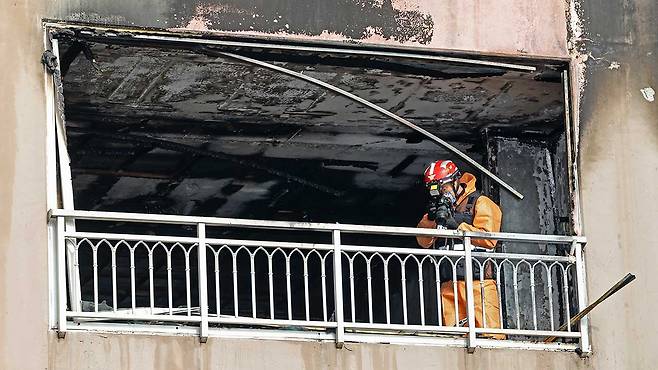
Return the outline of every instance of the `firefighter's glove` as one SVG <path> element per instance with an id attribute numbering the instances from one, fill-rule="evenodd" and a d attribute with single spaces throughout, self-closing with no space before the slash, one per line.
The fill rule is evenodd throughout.
<path id="1" fill-rule="evenodd" d="M 455 219 L 455 218 L 451 216 L 447 218 L 446 217 L 444 224 L 446 227 L 446 228 L 455 230 L 457 229 L 459 224 Z"/>
<path id="2" fill-rule="evenodd" d="M 455 222 L 456 222 L 458 226 L 459 224 L 464 223 L 471 224 L 472 220 L 472 216 L 470 213 L 462 212 L 455 212 L 454 217 Z"/>

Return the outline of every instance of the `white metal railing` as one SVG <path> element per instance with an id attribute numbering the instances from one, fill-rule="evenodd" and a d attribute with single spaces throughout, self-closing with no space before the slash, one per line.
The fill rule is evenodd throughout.
<path id="1" fill-rule="evenodd" d="M 67 329 L 100 327 L 115 330 L 140 327 L 150 332 L 197 332 L 204 342 L 208 336 L 239 332 L 255 336 L 273 335 L 334 340 L 339 346 L 346 341 L 422 343 L 463 345 L 472 351 L 477 347 L 514 347 L 589 351 L 586 319 L 564 331 L 556 330 L 587 304 L 583 252 L 585 237 L 503 233 L 480 233 L 395 227 L 310 223 L 104 212 L 52 210 L 49 219 L 56 224 L 56 238 L 58 306 L 58 331 L 63 336 Z M 472 239 L 493 239 L 505 242 L 570 246 L 571 253 L 565 256 L 542 254 L 494 253 L 472 251 Z M 210 238 L 208 233 L 221 236 L 226 228 L 237 229 L 284 230 L 292 240 L 247 240 L 243 238 Z M 394 247 L 351 245 L 340 240 L 357 235 L 376 235 L 379 239 L 407 237 L 408 243 Z M 464 250 L 414 249 L 416 235 L 440 237 L 464 245 Z M 495 325 L 487 296 L 486 279 L 496 286 L 500 328 Z M 456 316 L 444 321 L 441 289 L 452 289 Z M 149 226 L 148 232 L 106 232 L 118 223 Z M 309 237 L 295 238 L 293 232 L 314 232 L 326 240 L 309 242 Z M 153 231 L 168 226 L 186 228 L 166 235 L 150 235 Z M 80 292 L 71 292 L 65 282 L 73 276 L 80 281 Z M 77 230 L 95 230 L 66 232 L 65 222 L 77 222 Z M 549 336 L 561 337 L 562 343 L 544 343 L 543 339 Z M 463 281 L 466 290 L 457 290 L 458 281 Z"/>

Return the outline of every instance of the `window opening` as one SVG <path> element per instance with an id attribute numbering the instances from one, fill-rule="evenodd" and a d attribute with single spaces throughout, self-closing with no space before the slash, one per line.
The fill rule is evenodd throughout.
<path id="1" fill-rule="evenodd" d="M 316 78 L 381 106 L 445 140 L 527 196 L 523 201 L 504 191 L 461 158 L 423 136 L 344 97 L 295 78 L 221 55 L 224 49 L 178 47 L 68 35 L 60 42 L 66 116 L 67 143 L 76 209 L 104 211 L 414 227 L 426 204 L 421 175 L 426 164 L 437 159 L 453 159 L 462 170 L 475 173 L 482 190 L 501 205 L 504 212 L 503 231 L 568 235 L 571 231 L 562 73 L 566 66 L 560 62 L 532 62 L 533 67 L 520 71 L 502 63 L 487 65 L 314 51 L 285 51 L 238 48 L 241 54 Z M 198 295 L 181 288 L 187 274 L 198 271 L 183 264 L 187 250 L 181 245 L 168 260 L 165 254 L 118 248 L 115 262 L 106 250 L 81 249 L 80 261 L 96 260 L 101 283 L 94 292 L 92 264 L 79 264 L 82 311 L 142 307 L 167 307 L 167 297 L 175 307 L 199 307 Z M 211 312 L 263 317 L 270 313 L 275 317 L 303 320 L 307 316 L 326 321 L 334 311 L 331 286 L 325 304 L 317 291 L 311 292 L 307 306 L 298 294 L 286 313 L 287 292 L 304 290 L 303 254 L 289 256 L 255 256 L 253 274 L 257 283 L 251 286 L 249 273 L 237 277 L 241 294 L 209 297 Z M 191 236 L 197 231 L 187 225 L 83 221 L 74 226 L 83 231 L 102 225 L 109 232 Z M 291 232 L 224 227 L 208 230 L 208 237 L 279 241 L 290 240 Z M 357 234 L 343 236 L 346 244 L 417 248 L 413 238 Z M 390 313 L 392 323 L 404 323 L 401 311 L 351 309 L 346 301 L 346 320 L 383 322 Z M 368 282 L 384 274 L 383 264 L 376 264 L 366 277 L 366 259 L 354 260 L 355 279 L 349 293 L 365 294 Z M 124 288 L 112 296 L 110 265 L 141 271 L 136 279 L 136 297 L 130 297 L 129 281 L 118 282 Z M 511 292 L 516 282 L 507 279 L 501 290 L 504 321 L 533 321 L 525 312 L 513 312 Z M 500 242 L 501 251 L 563 254 L 557 246 Z M 308 280 L 318 280 L 321 266 L 330 272 L 330 263 L 320 253 L 310 262 Z M 326 233 L 295 232 L 295 240 L 310 243 L 331 243 Z M 211 285 L 233 284 L 233 266 L 225 265 Z M 167 278 L 174 282 L 171 297 L 161 293 L 157 302 L 149 302 L 149 288 L 166 292 Z M 391 263 L 391 280 L 398 280 L 404 269 L 400 263 Z M 380 287 L 375 287 L 374 306 L 381 307 L 385 302 Z M 554 293 L 556 301 L 543 300 L 540 305 L 560 305 L 561 293 Z M 408 314 L 412 324 L 423 319 L 420 310 Z M 149 268 L 160 274 L 150 288 Z M 243 267 L 251 262 L 238 254 L 236 264 Z M 414 277 L 425 274 L 417 268 L 403 272 Z M 267 302 L 268 288 L 278 292 L 273 302 Z M 268 262 L 275 277 L 268 286 Z M 399 284 L 389 288 L 397 295 L 404 289 Z M 259 301 L 254 307 L 249 300 L 252 295 Z M 188 250 L 193 261 L 196 252 Z"/>

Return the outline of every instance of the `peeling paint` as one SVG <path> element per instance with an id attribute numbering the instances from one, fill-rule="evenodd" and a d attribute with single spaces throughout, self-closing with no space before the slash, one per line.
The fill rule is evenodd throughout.
<path id="1" fill-rule="evenodd" d="M 118 15 L 103 15 L 93 12 L 88 13 L 86 12 L 75 12 L 68 15 L 67 18 L 68 20 L 75 21 L 96 23 L 119 24 L 126 24 L 127 20 L 126 17 Z"/>
<path id="2" fill-rule="evenodd" d="M 585 51 L 583 43 L 590 40 L 585 36 L 584 25 L 582 18 L 583 10 L 579 0 L 569 1 L 569 8 L 567 16 L 568 20 L 569 34 L 568 47 L 569 53 L 575 65 L 573 69 L 574 76 L 572 77 L 575 83 L 575 88 L 578 94 L 578 98 L 574 103 L 574 108 L 577 108 L 579 99 L 582 98 L 585 87 L 587 83 L 586 78 L 586 62 L 589 56 Z"/>
<path id="3" fill-rule="evenodd" d="M 620 68 L 620 63 L 619 63 L 615 61 L 611 62 L 608 68 L 608 69 L 612 70 L 616 70 Z"/>
<path id="4" fill-rule="evenodd" d="M 654 89 L 650 87 L 647 87 L 640 90 L 645 100 L 646 100 L 649 102 L 654 102 L 655 98 L 655 91 Z"/>
<path id="5" fill-rule="evenodd" d="M 418 1 L 408 0 L 391 0 L 392 4 L 394 8 L 401 10 L 410 11 L 416 11 L 421 9 L 421 7 Z"/>

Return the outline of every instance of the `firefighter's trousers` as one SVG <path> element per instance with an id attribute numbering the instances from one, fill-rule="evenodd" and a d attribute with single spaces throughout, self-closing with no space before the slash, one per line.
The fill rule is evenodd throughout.
<path id="1" fill-rule="evenodd" d="M 491 279 L 487 279 L 483 281 L 477 280 L 473 280 L 473 290 L 475 313 L 475 323 L 476 327 L 483 327 L 486 321 L 486 328 L 501 328 L 500 317 L 500 311 L 497 287 L 495 281 Z M 455 286 L 452 281 L 448 281 L 441 284 L 441 297 L 443 325 L 448 326 L 455 326 L 455 318 L 466 327 L 467 325 L 466 320 L 467 314 L 466 291 L 465 281 L 457 281 Z M 487 334 L 482 337 L 497 339 L 505 339 L 505 335 L 497 334 Z M 482 290 L 484 293 L 484 301 L 482 298 Z M 455 298 L 455 289 L 456 291 L 456 301 Z"/>

